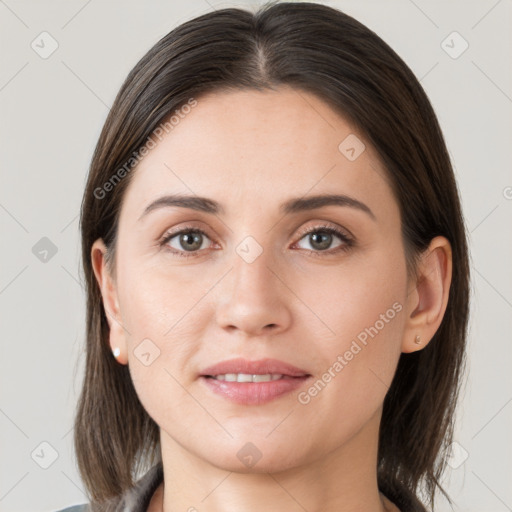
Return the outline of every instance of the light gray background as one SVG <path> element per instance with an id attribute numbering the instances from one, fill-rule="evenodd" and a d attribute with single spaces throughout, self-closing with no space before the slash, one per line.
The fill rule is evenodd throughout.
<path id="1" fill-rule="evenodd" d="M 2 243 L 0 275 L 1 339 L 0 370 L 1 387 L 0 406 L 1 453 L 0 458 L 0 512 L 50 511 L 86 500 L 75 465 L 71 428 L 76 401 L 83 375 L 84 296 L 80 283 L 78 214 L 86 173 L 95 143 L 112 101 L 127 73 L 153 44 L 178 24 L 213 9 L 231 6 L 256 7 L 258 2 L 168 1 L 102 1 L 98 0 L 34 1 L 0 0 L 0 120 L 1 167 L 0 212 Z M 393 0 L 381 1 L 342 0 L 323 3 L 342 9 L 374 30 L 400 54 L 422 83 L 437 112 L 455 167 L 470 235 L 473 285 L 472 317 L 469 344 L 469 377 L 460 407 L 456 438 L 458 444 L 445 482 L 460 511 L 512 511 L 512 442 L 512 378 L 511 374 L 512 288 L 512 175 L 511 171 L 512 115 L 511 31 L 512 7 L 510 0 L 460 1 Z M 30 45 L 45 30 L 58 42 L 58 49 L 45 60 Z M 455 59 L 448 55 L 441 44 L 455 30 L 469 43 L 469 48 Z M 44 263 L 33 254 L 32 247 L 47 236 L 59 251 Z M 460 52 L 462 41 L 452 38 L 443 43 Z M 57 458 L 46 470 L 40 466 L 52 463 L 52 448 Z M 449 510 L 448 506 L 439 505 L 438 512 Z"/>

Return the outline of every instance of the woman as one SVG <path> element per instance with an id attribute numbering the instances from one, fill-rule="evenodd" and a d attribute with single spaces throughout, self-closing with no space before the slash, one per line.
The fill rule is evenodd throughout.
<path id="1" fill-rule="evenodd" d="M 171 511 L 279 510 L 284 511 L 426 511 L 420 493 L 432 510 L 440 482 L 452 437 L 455 407 L 465 360 L 469 278 L 466 235 L 456 182 L 439 125 L 427 96 L 408 67 L 384 41 L 356 20 L 328 6 L 300 3 L 267 4 L 255 14 L 239 9 L 222 9 L 186 22 L 161 39 L 130 72 L 112 107 L 94 153 L 83 200 L 81 220 L 84 269 L 87 287 L 87 355 L 85 376 L 75 423 L 75 450 L 92 510 Z"/>

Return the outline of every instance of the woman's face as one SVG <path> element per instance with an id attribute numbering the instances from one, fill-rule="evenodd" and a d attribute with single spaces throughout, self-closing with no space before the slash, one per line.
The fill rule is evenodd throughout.
<path id="1" fill-rule="evenodd" d="M 398 207 L 375 152 L 356 130 L 313 94 L 284 87 L 272 92 L 245 91 L 210 94 L 197 99 L 197 103 L 149 152 L 134 171 L 120 212 L 113 300 L 110 306 L 111 345 L 121 347 L 120 363 L 127 363 L 141 403 L 161 429 L 162 450 L 183 449 L 219 467 L 242 472 L 256 462 L 252 471 L 274 471 L 313 462 L 336 450 L 344 450 L 357 436 L 366 443 L 376 438 L 382 404 L 402 350 L 408 286 Z M 295 366 L 310 377 L 256 383 L 224 382 L 201 376 L 208 367 L 237 357 L 252 361 L 270 358 Z M 190 197 L 188 208 L 161 199 L 177 195 Z M 313 196 L 349 196 L 350 201 L 312 201 Z"/>

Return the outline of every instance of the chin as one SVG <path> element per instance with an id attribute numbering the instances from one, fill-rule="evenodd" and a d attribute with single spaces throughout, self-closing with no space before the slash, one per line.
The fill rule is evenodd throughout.
<path id="1" fill-rule="evenodd" d="M 229 444 L 237 444 L 236 448 L 227 447 L 222 451 L 214 453 L 203 454 L 203 458 L 209 462 L 214 466 L 225 471 L 247 474 L 255 474 L 276 473 L 300 466 L 305 463 L 303 457 L 297 454 L 293 447 L 278 443 L 277 440 L 275 445 L 267 440 L 261 443 L 248 441 L 244 442 L 237 441 Z"/>

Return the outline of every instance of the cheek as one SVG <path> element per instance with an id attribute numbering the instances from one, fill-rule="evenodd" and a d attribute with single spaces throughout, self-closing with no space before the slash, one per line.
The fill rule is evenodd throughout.
<path id="1" fill-rule="evenodd" d="M 160 272 L 154 268 L 145 269 L 140 267 L 127 272 L 122 281 L 124 286 L 121 290 L 122 303 L 121 308 L 124 322 L 129 332 L 133 333 L 132 344 L 138 340 L 134 336 L 143 336 L 153 338 L 162 343 L 164 339 L 176 337 L 175 332 L 193 327 L 190 320 L 196 315 L 196 309 L 201 303 L 209 287 L 202 279 L 198 278 L 197 273 L 167 274 Z"/>
<path id="2" fill-rule="evenodd" d="M 191 368 L 190 362 L 200 347 L 197 341 L 203 338 L 204 324 L 211 313 L 211 307 L 203 300 L 208 287 L 199 282 L 196 274 L 189 279 L 165 276 L 153 269 L 143 270 L 139 269 L 126 272 L 122 281 L 124 287 L 120 291 L 120 301 L 123 320 L 123 324 L 126 328 L 129 370 L 139 398 L 150 415 L 154 418 L 163 412 L 161 407 L 163 403 L 173 404 L 173 409 L 182 411 L 191 406 L 191 401 L 185 389 L 195 377 L 198 368 Z"/>
<path id="3" fill-rule="evenodd" d="M 375 324 L 379 330 L 389 332 L 397 329 L 399 322 L 394 321 L 399 317 L 397 310 L 403 306 L 406 283 L 405 265 L 395 251 L 375 253 L 364 257 L 353 256 L 342 262 L 338 266 L 324 267 L 312 267 L 295 279 L 293 287 L 297 296 L 301 298 L 308 307 L 304 309 L 305 315 L 303 316 L 318 334 L 318 341 L 324 339 L 329 340 L 329 346 L 337 345 L 336 340 L 341 341 L 351 339 Z M 394 303 L 399 304 L 393 308 Z"/>
<path id="4" fill-rule="evenodd" d="M 315 357 L 324 367 L 318 386 L 304 397 L 304 402 L 310 398 L 324 403 L 332 400 L 332 407 L 327 406 L 324 410 L 337 411 L 340 421 L 344 421 L 344 410 L 356 411 L 360 409 L 363 414 L 370 412 L 381 403 L 392 380 L 401 351 L 402 334 L 404 326 L 404 293 L 406 281 L 405 267 L 396 256 L 386 257 L 382 255 L 373 261 L 367 260 L 333 269 L 327 273 L 324 268 L 316 277 L 310 275 L 298 283 L 297 295 L 307 298 L 307 303 L 312 305 L 312 312 L 308 313 L 309 332 L 315 335 Z M 329 391 L 323 393 L 324 385 Z"/>

